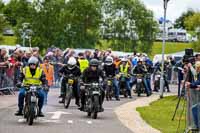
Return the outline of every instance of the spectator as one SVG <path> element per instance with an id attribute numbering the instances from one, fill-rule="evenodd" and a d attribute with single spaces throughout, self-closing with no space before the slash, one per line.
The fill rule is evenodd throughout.
<path id="1" fill-rule="evenodd" d="M 45 88 L 44 92 L 45 92 L 44 104 L 47 104 L 47 98 L 49 90 L 49 88 L 53 85 L 53 81 L 54 73 L 53 64 L 52 66 L 49 62 L 49 57 L 44 57 L 43 63 L 44 61 L 44 63 L 40 65 L 43 70 L 46 77 L 46 79 L 48 82 L 48 86 L 49 87 Z"/>
<path id="2" fill-rule="evenodd" d="M 0 88 L 3 87 L 4 73 L 5 75 L 5 73 L 7 65 L 8 67 L 9 61 L 5 60 L 5 55 L 6 57 L 7 52 L 5 48 L 1 48 L 0 51 Z"/>

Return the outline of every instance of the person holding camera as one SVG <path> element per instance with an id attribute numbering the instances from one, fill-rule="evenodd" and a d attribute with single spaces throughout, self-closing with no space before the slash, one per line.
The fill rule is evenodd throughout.
<path id="1" fill-rule="evenodd" d="M 187 89 L 193 89 L 198 90 L 200 89 L 199 85 L 200 87 L 200 61 L 196 61 L 195 65 L 196 75 L 194 76 L 194 80 L 191 82 L 186 82 L 186 85 Z M 192 112 L 194 123 L 197 129 L 198 128 L 199 130 L 199 123 L 200 125 L 199 116 L 200 103 L 195 103 L 197 104 L 192 105 Z M 192 66 L 191 65 L 190 63 L 189 66 L 190 70 Z"/>

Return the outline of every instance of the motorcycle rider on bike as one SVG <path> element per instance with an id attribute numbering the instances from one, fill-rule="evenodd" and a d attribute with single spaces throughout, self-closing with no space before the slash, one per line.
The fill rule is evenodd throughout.
<path id="1" fill-rule="evenodd" d="M 91 59 L 89 65 L 89 67 L 83 71 L 82 77 L 82 81 L 83 83 L 81 83 L 81 86 L 85 84 L 84 83 L 92 83 L 94 82 L 99 83 L 100 78 L 102 78 L 104 81 L 104 77 L 105 77 L 103 72 L 102 70 L 98 68 L 99 62 L 97 59 Z M 85 107 L 84 106 L 86 101 L 85 94 L 85 89 L 86 89 L 88 88 L 82 89 L 82 86 L 81 88 L 81 93 L 80 91 L 81 101 L 81 107 L 79 108 L 82 112 L 83 111 Z M 101 98 L 100 102 L 101 110 L 103 110 L 103 109 L 102 105 L 104 100 L 105 94 L 104 90 L 103 89 L 102 87 L 101 89 Z"/>
<path id="2" fill-rule="evenodd" d="M 107 56 L 105 60 L 103 69 L 105 72 L 106 77 L 112 76 L 112 78 L 116 76 L 117 70 L 117 69 L 114 63 L 113 62 L 113 58 L 111 56 Z M 120 101 L 119 94 L 120 92 L 119 87 L 118 83 L 119 85 L 119 81 L 115 78 L 113 79 L 113 83 L 115 90 L 114 89 L 115 93 L 115 97 L 117 101 Z"/>
<path id="3" fill-rule="evenodd" d="M 131 67 L 128 61 L 128 59 L 124 58 L 121 60 L 121 65 L 119 67 L 119 73 L 123 73 L 126 79 L 126 88 L 130 99 L 131 98 L 132 98 L 131 92 L 130 81 L 130 77 L 129 72 L 130 74 Z"/>
<path id="4" fill-rule="evenodd" d="M 67 78 L 68 75 L 72 74 L 73 76 L 78 78 L 79 76 L 80 78 L 81 73 L 80 69 L 77 65 L 77 62 L 75 58 L 74 57 L 70 57 L 68 61 L 67 60 L 67 65 L 63 66 L 59 71 L 59 73 L 65 75 L 63 76 L 67 76 L 65 77 L 63 77 L 63 81 L 61 85 L 61 101 L 58 102 L 63 103 L 64 103 L 64 98 L 66 91 L 67 87 L 66 89 L 66 83 L 68 79 Z M 78 106 L 80 106 L 79 99 L 80 98 L 79 95 L 78 83 L 78 79 L 76 79 L 73 84 L 73 92 L 76 100 L 75 103 Z"/>
<path id="5" fill-rule="evenodd" d="M 38 59 L 36 57 L 32 56 L 28 61 L 28 66 L 24 67 L 21 73 L 20 72 L 19 80 L 16 86 L 21 88 L 20 89 L 18 97 L 18 106 L 19 110 L 15 113 L 16 116 L 20 116 L 23 115 L 24 99 L 25 97 L 26 87 L 22 87 L 21 86 L 22 82 L 23 84 L 23 86 L 30 85 L 36 85 L 38 86 L 43 85 L 44 87 L 47 86 L 48 83 L 46 79 L 45 75 L 43 71 L 38 65 Z M 42 109 L 44 101 L 44 92 L 42 88 L 37 91 L 38 95 L 38 103 L 39 111 L 38 116 L 40 117 L 44 117 L 44 114 L 42 113 Z"/>
<path id="6" fill-rule="evenodd" d="M 146 65 L 145 67 L 142 63 L 142 60 L 138 60 L 138 62 L 136 66 L 131 70 L 131 74 L 134 74 L 132 75 L 137 74 L 142 74 L 143 75 L 147 73 L 147 70 Z M 145 90 L 147 94 L 147 96 L 150 96 L 151 94 L 151 92 L 147 84 L 146 78 L 144 76 L 143 81 L 143 82 L 145 86 Z"/>

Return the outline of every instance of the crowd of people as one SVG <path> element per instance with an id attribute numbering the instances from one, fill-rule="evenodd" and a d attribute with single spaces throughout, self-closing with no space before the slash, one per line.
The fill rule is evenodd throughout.
<path id="1" fill-rule="evenodd" d="M 74 95 L 75 97 L 77 106 L 81 106 L 80 108 L 82 111 L 85 99 L 84 98 L 84 93 L 81 87 L 81 82 L 91 82 L 99 80 L 100 76 L 103 80 L 102 91 L 102 102 L 105 95 L 105 90 L 106 86 L 105 82 L 108 76 L 114 77 L 113 78 L 114 98 L 118 101 L 120 98 L 120 77 L 122 72 L 125 80 L 125 86 L 128 98 L 132 98 L 132 88 L 134 84 L 137 84 L 137 80 L 134 74 L 141 74 L 145 75 L 142 80 L 147 96 L 151 95 L 153 91 L 159 91 L 152 88 L 152 84 L 155 79 L 155 74 L 157 71 L 161 71 L 161 63 L 159 62 L 153 64 L 149 57 L 143 53 L 137 53 L 135 52 L 131 55 L 120 57 L 112 52 L 111 48 L 105 51 L 96 49 L 94 51 L 86 50 L 82 52 L 76 53 L 74 49 L 68 48 L 64 50 L 64 51 L 58 48 L 49 48 L 43 57 L 40 55 L 38 47 L 29 49 L 25 51 L 21 50 L 18 46 L 8 57 L 7 48 L 1 48 L 0 51 L 0 88 L 10 85 L 14 87 L 15 89 L 20 88 L 19 99 L 19 110 L 17 114 L 21 114 L 23 105 L 24 93 L 24 89 L 20 87 L 26 81 L 26 76 L 29 78 L 34 77 L 34 75 L 38 73 L 42 84 L 44 84 L 44 95 L 41 95 L 40 105 L 42 109 L 43 104 L 47 104 L 47 98 L 48 92 L 50 87 L 57 87 L 61 88 L 60 95 L 60 103 L 63 103 L 63 100 L 66 89 L 66 80 L 68 75 L 72 74 L 76 77 L 78 77 L 73 86 Z M 164 69 L 165 77 L 164 75 L 165 86 L 168 92 L 170 91 L 169 82 L 171 75 L 172 66 L 175 66 L 175 62 L 170 56 L 165 62 Z M 39 72 L 41 68 L 42 73 Z M 41 117 L 43 115 L 41 111 Z M 28 76 L 27 71 L 29 74 Z"/>

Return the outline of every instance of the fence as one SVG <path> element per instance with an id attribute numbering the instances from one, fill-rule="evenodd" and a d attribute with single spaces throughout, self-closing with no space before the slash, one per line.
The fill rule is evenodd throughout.
<path id="1" fill-rule="evenodd" d="M 200 90 L 196 89 L 190 89 L 189 91 L 188 89 L 187 102 L 187 128 L 189 130 L 199 130 L 200 128 Z"/>
<path id="2" fill-rule="evenodd" d="M 0 90 L 1 94 L 14 94 L 14 87 L 15 73 L 14 75 L 15 71 L 15 68 L 11 67 L 12 68 L 1 67 L 0 69 L 4 69 L 4 71 L 1 71 L 0 76 Z"/>

